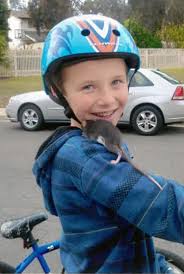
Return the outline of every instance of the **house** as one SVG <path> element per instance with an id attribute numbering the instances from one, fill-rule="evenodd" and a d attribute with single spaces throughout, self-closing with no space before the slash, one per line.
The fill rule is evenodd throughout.
<path id="1" fill-rule="evenodd" d="M 9 31 L 9 48 L 24 48 L 28 47 L 28 45 L 36 43 L 40 44 L 41 41 L 42 43 L 47 33 L 46 31 L 41 32 L 41 33 L 42 34 L 38 35 L 36 30 L 32 24 L 30 16 L 26 10 L 12 10 L 8 19 Z"/>

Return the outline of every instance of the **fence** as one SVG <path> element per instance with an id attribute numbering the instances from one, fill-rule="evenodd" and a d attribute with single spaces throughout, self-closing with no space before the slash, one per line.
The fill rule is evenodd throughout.
<path id="1" fill-rule="evenodd" d="M 0 78 L 5 77 L 21 76 L 25 76 L 40 75 L 41 50 L 31 50 L 25 49 L 27 50 L 13 50 L 9 51 L 9 57 L 10 63 L 9 67 L 4 67 L 0 66 Z M 184 49 L 140 49 L 141 59 L 141 66 L 147 68 L 157 68 L 180 67 L 184 67 Z"/>
<path id="2" fill-rule="evenodd" d="M 0 66 L 0 78 L 7 77 L 27 76 L 40 75 L 40 66 L 42 50 L 29 50 L 25 49 L 27 50 L 11 50 L 8 52 L 9 66 L 7 67 Z"/>
<path id="3" fill-rule="evenodd" d="M 174 49 L 168 48 L 170 49 L 140 49 L 141 59 L 141 66 L 145 68 L 170 68 L 174 67 L 175 68 L 179 68 L 183 67 L 184 69 L 184 49 Z"/>

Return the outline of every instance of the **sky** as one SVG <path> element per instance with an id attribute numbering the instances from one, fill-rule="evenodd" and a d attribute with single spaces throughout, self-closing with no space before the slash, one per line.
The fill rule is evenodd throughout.
<path id="1" fill-rule="evenodd" d="M 30 0 L 20 0 L 19 2 L 25 3 L 27 5 L 29 1 Z M 9 7 L 9 4 L 10 0 L 7 0 L 8 5 Z"/>
<path id="2" fill-rule="evenodd" d="M 30 0 L 20 0 L 21 2 L 26 4 L 27 5 Z M 126 3 L 128 3 L 128 0 L 125 0 Z M 6 1 L 9 3 L 9 0 Z M 84 1 L 86 0 L 81 0 Z"/>

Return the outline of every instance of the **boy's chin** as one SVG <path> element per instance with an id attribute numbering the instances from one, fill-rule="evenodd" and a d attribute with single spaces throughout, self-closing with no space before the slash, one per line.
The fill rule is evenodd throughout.
<path id="1" fill-rule="evenodd" d="M 115 117 L 108 118 L 104 117 L 92 117 L 89 119 L 89 118 L 84 121 L 83 123 L 85 124 L 87 120 L 94 120 L 94 121 L 99 120 L 109 121 L 111 123 L 115 126 L 117 125 L 120 119 L 119 117 L 119 119 Z"/>

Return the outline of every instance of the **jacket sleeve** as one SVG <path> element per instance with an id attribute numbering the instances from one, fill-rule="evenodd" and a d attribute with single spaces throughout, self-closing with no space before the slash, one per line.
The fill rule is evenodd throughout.
<path id="1" fill-rule="evenodd" d="M 109 158 L 107 154 L 97 154 L 90 158 L 85 164 L 83 168 L 81 177 L 82 189 L 87 196 L 109 208 L 113 209 L 118 215 L 133 224 L 147 234 L 168 240 L 183 243 L 184 241 L 184 187 L 175 181 L 164 178 L 160 176 L 152 176 L 153 180 L 150 179 L 139 172 L 130 164 L 124 161 L 122 161 L 115 165 L 111 164 Z"/>

